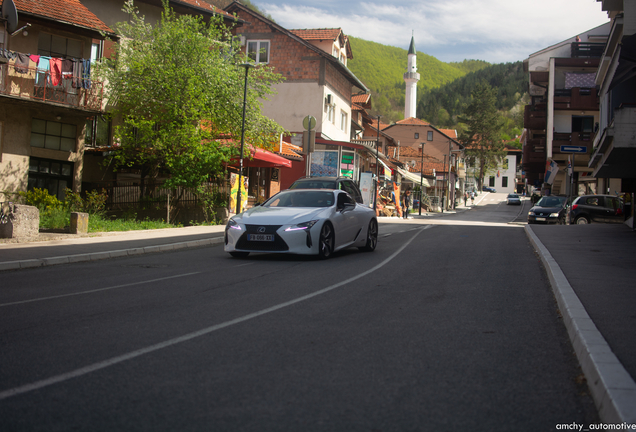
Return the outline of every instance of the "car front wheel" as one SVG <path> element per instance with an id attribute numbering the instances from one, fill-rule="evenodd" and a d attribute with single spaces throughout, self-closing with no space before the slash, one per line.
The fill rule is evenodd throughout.
<path id="1" fill-rule="evenodd" d="M 588 219 L 586 217 L 580 216 L 575 220 L 575 224 L 588 224 L 590 223 Z"/>
<path id="2" fill-rule="evenodd" d="M 325 223 L 322 228 L 320 232 L 319 241 L 319 257 L 322 259 L 328 259 L 332 255 L 334 247 L 334 234 L 332 226 L 328 223 Z"/>
<path id="3" fill-rule="evenodd" d="M 358 248 L 362 251 L 371 252 L 375 250 L 377 246 L 378 236 L 378 225 L 376 220 L 371 220 L 368 227 L 366 244 L 364 247 Z"/>

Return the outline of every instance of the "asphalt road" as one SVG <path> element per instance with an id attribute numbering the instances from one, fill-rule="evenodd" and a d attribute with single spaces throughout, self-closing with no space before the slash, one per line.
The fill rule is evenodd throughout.
<path id="1" fill-rule="evenodd" d="M 348 250 L 327 261 L 255 253 L 245 260 L 230 259 L 220 246 L 3 273 L 0 291 L 0 431 L 454 431 L 458 430 L 519 431 L 556 430 L 557 424 L 590 423 L 598 420 L 543 269 L 520 225 L 513 224 L 521 209 L 500 204 L 503 194 L 492 194 L 481 208 L 443 218 L 380 224 L 380 244 L 374 254 Z"/>

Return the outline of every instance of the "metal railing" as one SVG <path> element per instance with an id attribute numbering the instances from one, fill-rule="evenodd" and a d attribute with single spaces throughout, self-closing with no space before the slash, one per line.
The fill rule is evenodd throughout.
<path id="1" fill-rule="evenodd" d="M 191 189 L 180 187 L 173 189 L 166 188 L 162 182 L 149 182 L 145 183 L 137 182 L 88 182 L 83 184 L 82 188 L 85 192 L 96 191 L 98 192 L 105 191 L 107 195 L 107 199 L 105 205 L 107 210 L 156 206 L 161 207 L 170 200 L 172 206 L 178 202 L 183 207 L 197 206 L 203 203 L 200 197 Z M 227 184 L 205 183 L 204 187 L 214 194 L 225 194 L 229 197 L 229 188 Z"/>
<path id="2" fill-rule="evenodd" d="M 57 85 L 53 85 L 54 81 L 50 70 L 39 69 L 35 67 L 17 66 L 7 63 L 0 63 L 0 95 L 12 96 L 19 98 L 43 101 L 49 103 L 65 105 L 90 111 L 102 112 L 103 90 L 103 83 L 95 80 L 83 80 L 79 78 L 70 76 L 56 77 L 55 81 Z"/>

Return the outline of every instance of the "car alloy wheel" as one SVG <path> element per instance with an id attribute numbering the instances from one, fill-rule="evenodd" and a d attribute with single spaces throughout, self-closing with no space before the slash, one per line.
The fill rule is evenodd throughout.
<path id="1" fill-rule="evenodd" d="M 322 259 L 326 259 L 330 257 L 333 251 L 334 245 L 334 235 L 332 226 L 328 223 L 325 223 L 322 227 L 320 232 L 319 241 L 319 257 Z"/>
<path id="2" fill-rule="evenodd" d="M 575 222 L 577 224 L 589 224 L 589 220 L 585 217 L 581 216 L 577 218 Z"/>
<path id="3" fill-rule="evenodd" d="M 376 249 L 378 240 L 378 226 L 377 221 L 373 219 L 370 221 L 367 233 L 367 238 L 366 245 L 359 250 L 370 252 L 374 251 Z"/>

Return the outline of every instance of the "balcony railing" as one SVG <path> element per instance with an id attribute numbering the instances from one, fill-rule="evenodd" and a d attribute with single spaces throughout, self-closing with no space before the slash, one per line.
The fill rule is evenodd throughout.
<path id="1" fill-rule="evenodd" d="M 590 152 L 593 141 L 593 133 L 589 132 L 583 132 L 563 133 L 555 132 L 553 138 L 552 146 L 553 150 L 553 154 L 561 152 L 561 146 L 565 146 L 573 148 L 584 147 L 586 148 L 586 152 Z M 567 153 L 571 153 L 573 151 L 566 151 Z"/>
<path id="2" fill-rule="evenodd" d="M 546 158 L 546 154 L 545 147 L 546 143 L 545 139 L 539 139 L 529 139 L 526 143 L 523 148 L 523 163 L 528 164 L 545 163 Z"/>
<path id="3" fill-rule="evenodd" d="M 597 90 L 593 88 L 580 88 L 577 87 L 569 89 L 555 89 L 554 108 L 560 110 L 598 110 L 600 101 Z"/>
<path id="4" fill-rule="evenodd" d="M 5 63 L 0 65 L 0 94 L 25 99 L 36 100 L 48 103 L 63 105 L 89 111 L 102 112 L 103 90 L 103 83 L 94 80 L 86 81 L 72 77 L 61 77 L 54 87 L 50 71 L 31 67 L 22 66 L 16 67 L 12 64 Z"/>
<path id="5" fill-rule="evenodd" d="M 531 130 L 545 130 L 547 125 L 546 110 L 535 110 L 536 107 L 531 105 L 526 105 L 524 113 L 524 127 Z"/>
<path id="6" fill-rule="evenodd" d="M 606 44 L 604 43 L 593 43 L 573 42 L 571 45 L 571 58 L 600 58 L 603 54 Z"/>

